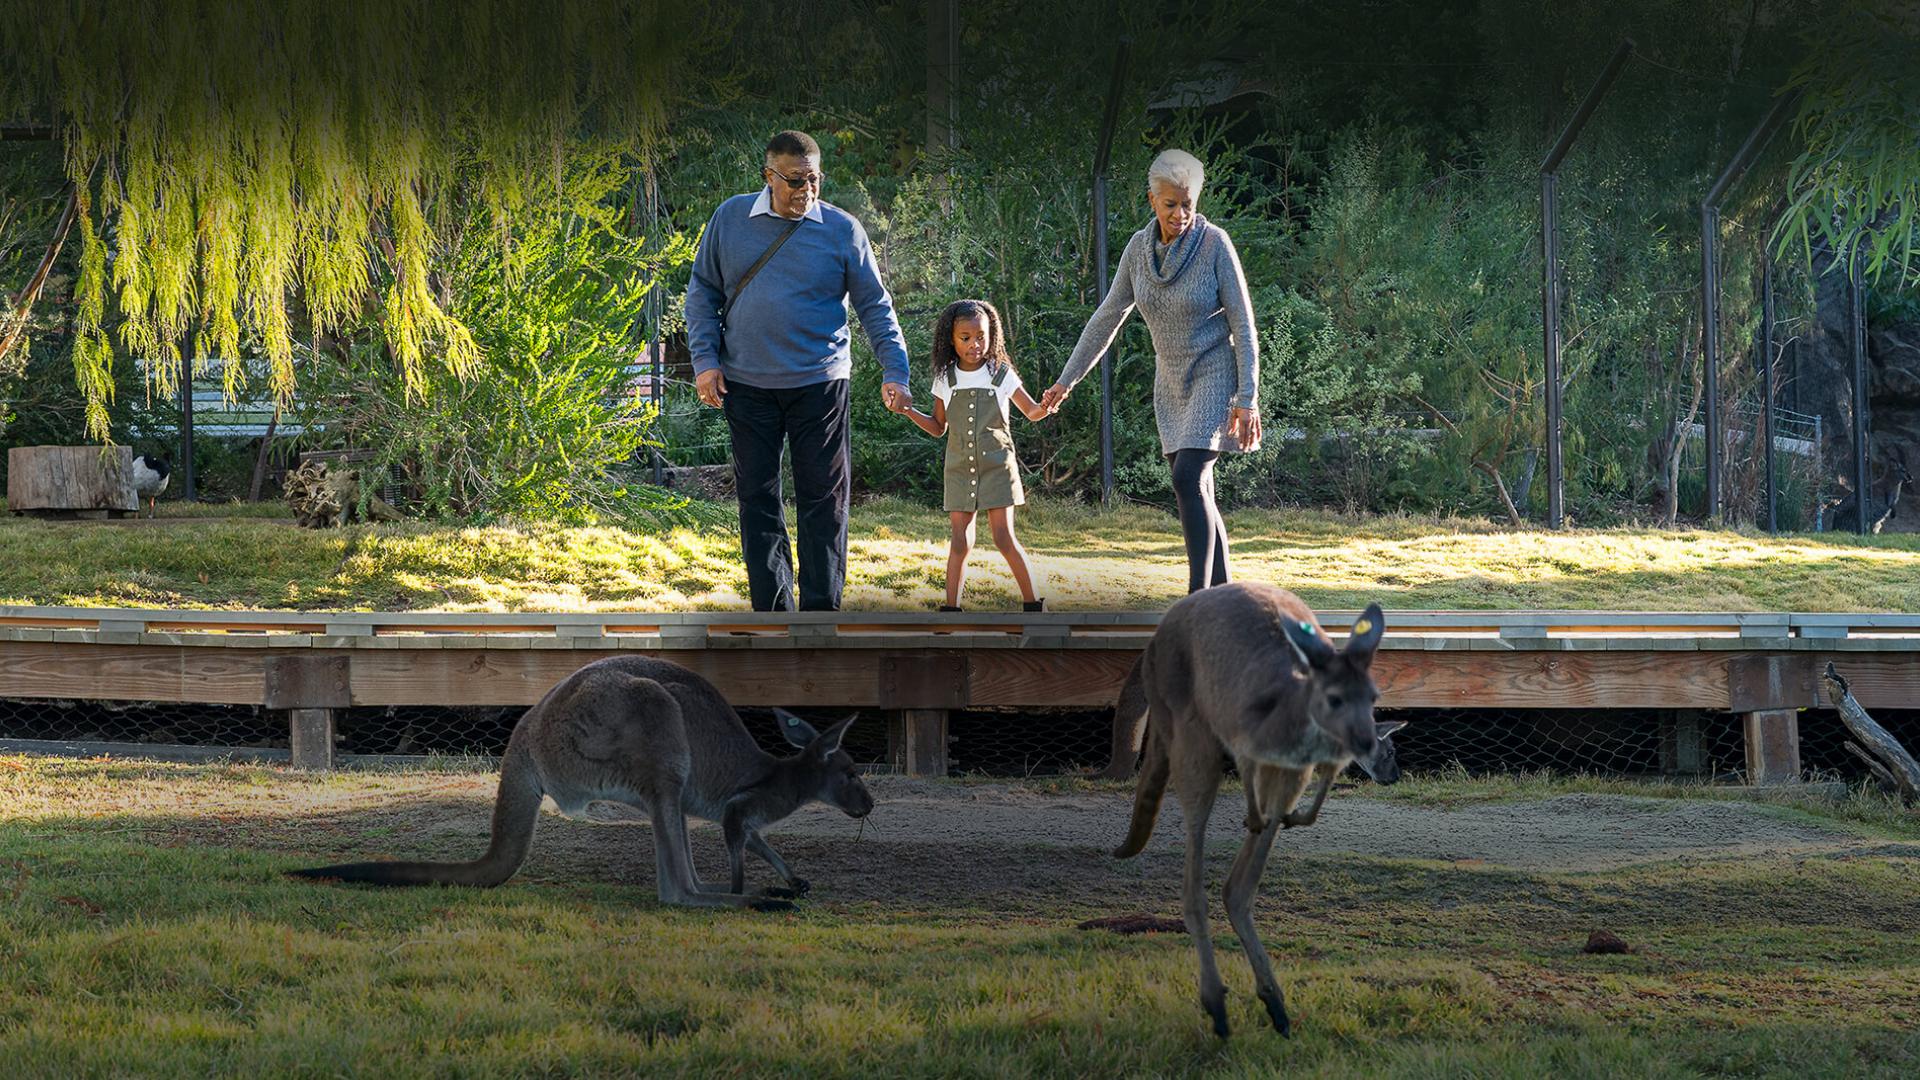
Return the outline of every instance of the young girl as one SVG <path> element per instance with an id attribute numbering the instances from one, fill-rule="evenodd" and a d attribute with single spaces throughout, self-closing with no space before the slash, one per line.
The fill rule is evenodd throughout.
<path id="1" fill-rule="evenodd" d="M 1020 589 L 1025 611 L 1045 611 L 1044 600 L 1036 597 L 1026 556 L 1014 533 L 1013 508 L 1025 502 L 1009 426 L 1009 401 L 1036 423 L 1050 414 L 1024 390 L 1005 350 L 1001 318 L 992 304 L 982 300 L 959 300 L 948 306 L 939 317 L 931 349 L 932 391 L 935 403 L 931 417 L 905 404 L 895 408 L 931 436 L 947 436 L 944 502 L 951 528 L 944 611 L 960 611 L 966 561 L 974 542 L 976 513 L 984 509 L 988 514 L 995 545 L 1007 561 Z"/>

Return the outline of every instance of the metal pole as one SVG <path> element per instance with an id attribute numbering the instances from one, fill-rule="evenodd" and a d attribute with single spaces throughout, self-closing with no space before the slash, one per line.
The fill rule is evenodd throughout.
<path id="1" fill-rule="evenodd" d="M 1563 528 L 1564 490 L 1561 433 L 1562 419 L 1559 316 L 1561 307 L 1557 213 L 1557 176 L 1550 171 L 1541 174 L 1544 341 L 1544 367 L 1548 488 L 1548 524 L 1551 529 Z"/>
<path id="2" fill-rule="evenodd" d="M 1706 460 L 1706 516 L 1711 520 L 1722 516 L 1722 460 L 1724 437 L 1721 420 L 1718 381 L 1720 361 L 1720 304 L 1718 271 L 1719 201 L 1760 153 L 1801 95 L 1799 89 L 1778 98 L 1761 122 L 1755 126 L 1702 200 L 1702 352 L 1704 368 L 1704 388 Z M 1767 362 L 1770 371 L 1770 353 Z"/>
<path id="3" fill-rule="evenodd" d="M 1703 276 L 1702 313 L 1702 350 L 1704 373 L 1704 387 L 1706 471 L 1705 515 L 1711 521 L 1721 516 L 1721 427 L 1719 413 L 1718 371 L 1719 365 L 1719 290 L 1717 256 L 1719 213 L 1717 207 L 1708 204 L 1702 206 L 1702 272 Z"/>
<path id="4" fill-rule="evenodd" d="M 1130 39 L 1122 37 L 1119 41 L 1096 150 L 1092 179 L 1094 244 L 1097 302 L 1104 302 L 1109 288 L 1108 267 L 1108 216 L 1106 175 L 1129 54 Z M 1111 505 L 1115 498 L 1113 426 L 1113 360 L 1110 352 L 1099 359 L 1101 378 L 1100 453 L 1103 504 Z"/>
<path id="5" fill-rule="evenodd" d="M 1762 403 L 1760 429 L 1764 447 L 1763 459 L 1765 471 L 1766 527 L 1770 535 L 1778 532 L 1773 416 L 1775 397 L 1775 295 L 1774 266 L 1771 257 L 1763 257 L 1763 309 L 1761 350 L 1762 366 Z"/>
<path id="6" fill-rule="evenodd" d="M 1112 505 L 1115 495 L 1113 427 L 1113 365 L 1110 352 L 1099 360 L 1101 403 L 1099 445 L 1103 505 Z M 1093 177 L 1093 196 L 1095 264 L 1097 302 L 1103 302 L 1109 290 L 1108 273 L 1109 254 L 1107 220 L 1107 181 L 1103 172 Z"/>
<path id="7" fill-rule="evenodd" d="M 186 502 L 197 501 L 193 462 L 193 403 L 191 362 L 184 354 L 181 359 L 180 388 L 180 400 L 182 413 L 180 430 L 181 446 L 180 450 L 181 458 L 180 470 L 182 482 L 181 497 Z"/>
<path id="8" fill-rule="evenodd" d="M 1867 456 L 1869 423 L 1865 336 L 1865 293 L 1857 249 L 1849 264 L 1850 309 L 1853 395 L 1853 456 L 1856 511 L 1856 532 L 1865 535 L 1868 530 L 1869 473 Z"/>
<path id="9" fill-rule="evenodd" d="M 1614 83 L 1635 48 L 1633 40 L 1624 38 L 1555 144 L 1541 164 L 1541 199 L 1543 267 L 1544 388 L 1546 403 L 1546 434 L 1548 470 L 1548 527 L 1558 529 L 1564 526 L 1564 477 L 1562 459 L 1562 399 L 1559 316 L 1561 300 L 1557 214 L 1557 169 L 1598 105 Z"/>

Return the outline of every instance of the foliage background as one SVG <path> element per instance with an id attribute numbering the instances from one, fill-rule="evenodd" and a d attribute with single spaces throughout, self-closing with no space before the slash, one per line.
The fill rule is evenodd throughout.
<path id="1" fill-rule="evenodd" d="M 696 16 L 665 5 L 590 5 L 557 22 L 514 0 L 492 0 L 463 21 L 424 3 L 384 12 L 294 3 L 268 25 L 290 65 L 264 91 L 210 75 L 225 112 L 201 116 L 178 72 L 237 56 L 251 38 L 221 23 L 216 3 L 151 4 L 152 41 L 123 29 L 85 40 L 58 20 L 10 23 L 0 122 L 61 118 L 63 141 L 4 144 L 0 282 L 11 297 L 37 262 L 70 181 L 90 209 L 33 316 L 32 349 L 0 360 L 0 397 L 15 404 L 9 439 L 144 438 L 130 395 L 165 400 L 185 355 L 265 359 L 274 391 L 315 425 L 308 444 L 372 446 L 405 471 L 424 510 L 437 516 L 593 518 L 671 506 L 632 481 L 653 442 L 677 465 L 725 461 L 724 425 L 674 384 L 656 414 L 619 375 L 647 341 L 675 339 L 690 246 L 720 199 L 758 186 L 759 146 L 781 126 L 810 130 L 825 146 L 828 199 L 861 217 L 876 242 L 914 357 L 924 358 L 933 314 L 955 296 L 986 296 L 1007 316 L 1015 361 L 1031 387 L 1046 386 L 1071 349 L 1096 297 L 1088 175 L 1118 40 L 1132 42 L 1110 172 L 1111 251 L 1145 221 L 1140 178 L 1155 151 L 1178 144 L 1210 165 L 1202 210 L 1233 235 L 1250 279 L 1261 328 L 1268 448 L 1223 466 L 1220 491 L 1230 503 L 1505 515 L 1543 512 L 1537 163 L 1621 36 L 1640 49 L 1562 170 L 1568 502 L 1578 520 L 1675 519 L 1699 512 L 1699 441 L 1683 434 L 1699 412 L 1698 199 L 1779 90 L 1805 87 L 1805 108 L 1725 202 L 1723 388 L 1729 402 L 1754 401 L 1759 260 L 1770 239 L 1785 261 L 1783 337 L 1811 326 L 1814 270 L 1858 243 L 1876 276 L 1877 320 L 1911 313 L 1913 188 L 1912 19 L 1835 0 L 1641 0 L 1597 7 L 1486 0 L 1338 5 L 962 2 L 951 145 L 929 144 L 925 0 L 737 4 Z M 856 484 L 869 491 L 931 497 L 940 448 L 879 406 L 876 367 L 856 334 Z M 1151 348 L 1135 319 L 1114 350 L 1117 482 L 1127 499 L 1167 501 L 1150 410 Z M 1047 495 L 1098 494 L 1098 385 L 1091 380 L 1055 419 L 1016 433 L 1034 487 Z M 1761 487 L 1751 443 L 1728 447 L 1731 518 L 1753 520 Z M 1787 525 L 1801 525 L 1826 476 L 1788 467 Z M 293 54 L 299 41 L 338 42 L 312 63 Z M 60 368 L 78 374 L 79 397 L 58 386 Z"/>

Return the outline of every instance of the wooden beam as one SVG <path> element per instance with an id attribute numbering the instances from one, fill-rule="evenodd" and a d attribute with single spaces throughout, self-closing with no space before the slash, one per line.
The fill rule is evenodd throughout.
<path id="1" fill-rule="evenodd" d="M 937 709 L 908 709 L 890 713 L 888 717 L 888 759 L 896 770 L 908 776 L 941 777 L 948 775 L 948 711 Z"/>
<path id="2" fill-rule="evenodd" d="M 1758 785 L 1793 783 L 1800 781 L 1801 769 L 1797 712 L 1791 709 L 1751 711 L 1742 715 L 1745 742 L 1745 756 L 1749 782 Z"/>
<path id="3" fill-rule="evenodd" d="M 264 704 L 266 656 L 278 653 L 284 655 L 295 650 L 201 648 L 176 646 L 125 646 L 48 642 L 0 641 L 0 697 L 182 702 L 212 704 Z"/>
<path id="4" fill-rule="evenodd" d="M 291 764 L 296 768 L 323 771 L 331 770 L 334 765 L 335 711 L 327 708 L 288 709 L 290 730 Z"/>

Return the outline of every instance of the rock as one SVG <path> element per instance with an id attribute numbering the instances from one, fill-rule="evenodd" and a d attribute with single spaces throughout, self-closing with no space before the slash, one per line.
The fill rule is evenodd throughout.
<path id="1" fill-rule="evenodd" d="M 1631 947 L 1622 939 L 1603 928 L 1592 931 L 1582 951 L 1588 954 L 1623 954 L 1631 952 Z"/>
<path id="2" fill-rule="evenodd" d="M 730 501 L 736 497 L 735 477 L 732 464 L 668 467 L 662 471 L 662 485 L 686 496 L 716 501 Z"/>

